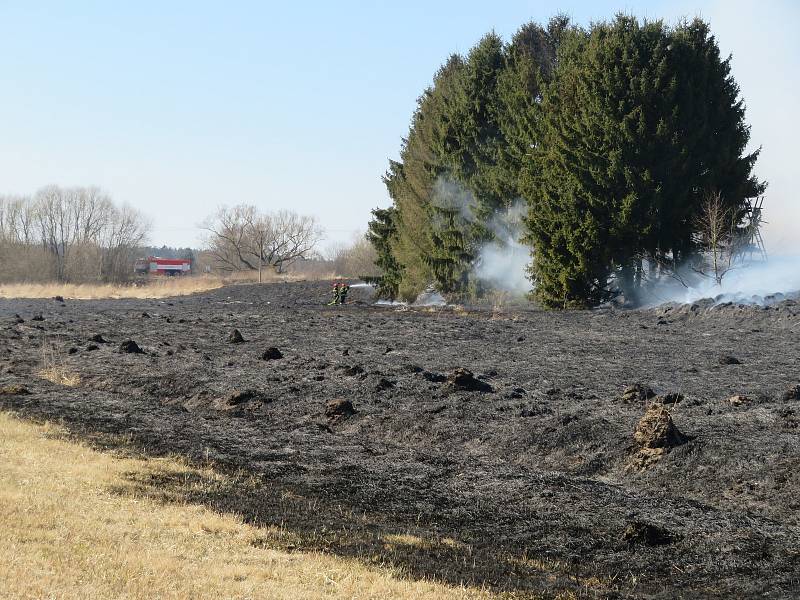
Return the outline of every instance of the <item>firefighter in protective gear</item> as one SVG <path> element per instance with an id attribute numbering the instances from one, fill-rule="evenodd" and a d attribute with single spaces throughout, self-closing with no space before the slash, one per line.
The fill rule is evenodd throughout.
<path id="1" fill-rule="evenodd" d="M 332 287 L 332 300 L 327 305 L 335 305 L 340 303 L 341 293 L 341 285 L 339 282 L 335 282 Z"/>
<path id="2" fill-rule="evenodd" d="M 346 301 L 346 298 L 350 288 L 351 287 L 343 282 L 340 287 L 339 296 L 339 304 L 345 305 Z"/>

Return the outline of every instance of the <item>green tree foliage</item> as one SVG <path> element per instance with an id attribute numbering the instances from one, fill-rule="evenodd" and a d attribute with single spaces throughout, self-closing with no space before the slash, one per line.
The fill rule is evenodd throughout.
<path id="1" fill-rule="evenodd" d="M 412 161 L 407 159 L 410 175 L 406 175 L 405 163 L 392 161 L 383 179 L 394 203 L 395 212 L 393 216 L 394 235 L 390 242 L 393 255 L 401 273 L 397 291 L 397 295 L 405 300 L 412 299 L 427 286 L 431 276 L 424 259 L 431 251 L 429 223 L 427 217 L 427 198 L 430 185 L 429 177 L 416 161 Z M 411 154 L 407 149 L 407 141 L 401 154 Z"/>
<path id="2" fill-rule="evenodd" d="M 464 184 L 474 195 L 478 222 L 484 220 L 513 199 L 514 190 L 509 188 L 497 169 L 501 151 L 505 143 L 499 120 L 501 110 L 497 88 L 498 78 L 505 66 L 505 56 L 503 42 L 494 32 L 483 37 L 469 53 L 458 78 L 454 83 L 445 121 L 447 135 L 443 137 L 443 154 L 453 178 Z"/>
<path id="3" fill-rule="evenodd" d="M 635 18 L 620 16 L 612 23 L 595 25 L 588 34 L 572 31 L 561 45 L 553 81 L 546 89 L 541 106 L 541 143 L 525 168 L 522 188 L 530 203 L 529 238 L 535 248 L 532 270 L 536 296 L 546 307 L 593 306 L 609 296 L 608 277 L 617 273 L 633 289 L 640 278 L 644 257 L 659 263 L 681 261 L 693 251 L 693 223 L 708 189 L 723 189 L 728 202 L 741 206 L 745 198 L 761 192 L 765 187 L 750 174 L 758 152 L 742 156 L 749 137 L 735 81 L 731 78 L 728 61 L 721 61 L 716 43 L 703 22 L 695 21 L 670 29 L 661 22 L 639 24 Z"/>
<path id="4" fill-rule="evenodd" d="M 399 162 L 393 161 L 383 179 L 397 212 L 394 220 L 397 232 L 392 244 L 392 250 L 402 274 L 398 287 L 399 297 L 411 301 L 432 282 L 441 289 L 458 289 L 463 269 L 464 252 L 448 255 L 444 247 L 436 247 L 443 239 L 452 239 L 447 219 L 442 217 L 444 210 L 437 198 L 437 182 L 450 171 L 442 149 L 452 144 L 447 138 L 457 130 L 450 126 L 450 118 L 454 111 L 452 104 L 464 63 L 459 56 L 453 55 L 437 73 L 432 86 L 419 98 L 407 138 L 403 140 Z"/>
<path id="5" fill-rule="evenodd" d="M 391 236 L 378 233 L 387 223 L 385 214 L 374 214 L 374 242 L 390 286 L 385 291 L 410 300 L 432 283 L 443 293 L 457 294 L 476 287 L 468 280 L 482 244 L 491 239 L 494 219 L 521 196 L 529 203 L 525 238 L 534 251 L 530 272 L 535 298 L 548 307 L 579 307 L 599 304 L 613 293 L 611 281 L 634 293 L 647 274 L 687 261 L 697 250 L 696 218 L 708 193 L 718 193 L 733 214 L 741 214 L 747 198 L 763 193 L 765 186 L 752 173 L 759 152 L 747 153 L 749 133 L 738 88 L 707 24 L 697 19 L 671 27 L 622 15 L 610 22 L 593 24 L 588 31 L 572 26 L 567 17 L 557 16 L 544 27 L 535 23 L 524 24 L 507 45 L 494 33 L 486 34 L 465 57 L 451 55 L 419 99 L 398 161 L 392 161 L 384 179 L 393 204 Z"/>
<path id="6" fill-rule="evenodd" d="M 398 295 L 399 287 L 402 277 L 402 269 L 395 256 L 393 246 L 397 238 L 397 228 L 396 224 L 397 210 L 394 206 L 386 209 L 376 209 L 372 211 L 373 218 L 369 223 L 366 238 L 373 246 L 378 254 L 375 263 L 382 274 L 378 277 L 374 278 L 369 282 L 375 284 L 378 297 L 394 300 Z"/>
<path id="7" fill-rule="evenodd" d="M 504 180 L 504 186 L 512 199 L 520 196 L 519 178 L 524 164 L 529 163 L 532 150 L 538 143 L 538 123 L 540 112 L 540 104 L 544 88 L 551 79 L 554 71 L 557 47 L 565 33 L 570 30 L 569 17 L 556 15 L 545 28 L 534 22 L 529 22 L 519 29 L 505 50 L 505 65 L 498 77 L 497 90 L 500 109 L 497 117 L 505 144 L 500 145 L 497 165 L 498 177 Z"/>
<path id="8" fill-rule="evenodd" d="M 456 181 L 440 175 L 435 184 L 432 197 L 431 214 L 432 227 L 431 231 L 433 251 L 425 260 L 430 268 L 436 287 L 442 294 L 449 295 L 461 294 L 467 291 L 469 283 L 469 273 L 474 257 L 474 230 L 471 224 L 475 222 L 473 213 L 474 197 Z"/>
<path id="9" fill-rule="evenodd" d="M 475 258 L 475 248 L 492 235 L 485 225 L 497 211 L 505 208 L 518 197 L 517 186 L 518 166 L 510 166 L 507 161 L 509 155 L 501 124 L 505 110 L 498 86 L 500 77 L 506 68 L 506 52 L 500 37 L 491 32 L 481 40 L 465 59 L 456 55 L 451 56 L 435 76 L 433 84 L 419 99 L 408 136 L 403 143 L 400 163 L 392 163 L 384 179 L 398 212 L 398 237 L 394 249 L 399 263 L 403 265 L 400 289 L 401 296 L 409 300 L 431 283 L 440 291 L 447 294 L 464 293 L 469 282 L 468 276 Z M 540 50 L 532 47 L 528 54 L 535 54 Z"/>

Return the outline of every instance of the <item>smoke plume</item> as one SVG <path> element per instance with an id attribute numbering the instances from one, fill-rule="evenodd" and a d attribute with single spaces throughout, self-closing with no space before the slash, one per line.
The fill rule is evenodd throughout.
<path id="1" fill-rule="evenodd" d="M 800 297 L 800 256 L 775 256 L 768 260 L 743 263 L 728 271 L 718 286 L 713 277 L 701 276 L 687 268 L 676 278 L 667 277 L 650 283 L 641 294 L 641 302 L 645 305 L 655 305 L 668 302 L 689 303 L 708 298 L 714 299 L 719 303 L 728 302 L 763 305 L 784 297 Z M 523 199 L 517 199 L 507 210 L 499 212 L 487 223 L 483 224 L 492 234 L 491 240 L 477 248 L 471 274 L 472 278 L 490 289 L 524 295 L 532 287 L 527 275 L 527 267 L 531 260 L 531 248 L 519 242 L 523 232 L 523 219 L 527 208 Z M 475 200 L 471 192 L 459 183 L 442 176 L 437 180 L 433 200 L 435 206 L 456 212 L 465 225 L 474 224 L 476 220 Z"/>
<path id="2" fill-rule="evenodd" d="M 764 260 L 746 262 L 734 267 L 724 275 L 720 284 L 717 284 L 713 277 L 703 277 L 687 268 L 680 274 L 680 279 L 667 277 L 649 284 L 642 294 L 642 305 L 653 306 L 670 302 L 682 303 L 691 303 L 706 299 L 713 299 L 718 304 L 728 302 L 743 304 L 766 305 L 783 298 L 800 296 L 800 256 L 777 256 Z"/>
<path id="3" fill-rule="evenodd" d="M 479 248 L 472 276 L 492 289 L 523 295 L 530 290 L 531 284 L 526 274 L 528 265 L 531 259 L 531 249 L 519 242 L 522 235 L 522 220 L 526 211 L 526 203 L 519 198 L 508 210 L 497 214 L 488 225 L 493 235 L 493 240 Z"/>
<path id="4" fill-rule="evenodd" d="M 703 298 L 714 298 L 719 302 L 734 302 L 748 304 L 765 304 L 765 298 L 779 294 L 784 295 L 791 295 L 800 291 L 800 257 L 782 256 L 784 257 L 773 257 L 765 261 L 752 262 L 733 269 L 726 274 L 719 286 L 711 279 L 707 279 L 686 290 L 682 297 L 675 299 L 681 302 L 693 302 Z"/>
<path id="5" fill-rule="evenodd" d="M 521 295 L 530 290 L 531 285 L 526 274 L 527 266 L 531 257 L 531 249 L 519 242 L 523 229 L 522 220 L 526 211 L 526 203 L 521 199 L 516 199 L 508 209 L 496 213 L 490 221 L 482 224 L 492 235 L 491 240 L 478 247 L 475 252 L 476 257 L 470 274 L 472 279 L 481 283 L 487 288 Z M 435 206 L 456 213 L 465 226 L 475 224 L 477 219 L 474 195 L 461 184 L 445 176 L 440 176 L 436 181 L 432 201 Z"/>

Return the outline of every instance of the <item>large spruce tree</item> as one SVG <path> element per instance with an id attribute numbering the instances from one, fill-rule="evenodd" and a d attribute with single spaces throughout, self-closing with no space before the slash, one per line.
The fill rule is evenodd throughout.
<path id="1" fill-rule="evenodd" d="M 530 22 L 521 27 L 513 37 L 505 52 L 506 60 L 503 71 L 499 74 L 497 84 L 499 108 L 497 117 L 503 136 L 504 143 L 499 148 L 498 165 L 498 177 L 505 180 L 503 185 L 511 199 L 519 198 L 520 194 L 520 175 L 525 164 L 530 165 L 530 155 L 539 142 L 539 129 L 538 124 L 542 94 L 554 71 L 557 48 L 561 39 L 570 26 L 568 17 L 560 15 L 552 18 L 546 28 L 534 22 Z"/>
<path id="2" fill-rule="evenodd" d="M 440 248 L 436 247 L 439 208 L 434 197 L 438 179 L 450 171 L 442 149 L 450 143 L 446 138 L 455 131 L 448 124 L 448 115 L 452 113 L 451 103 L 464 65 L 462 58 L 453 54 L 435 76 L 433 85 L 420 96 L 409 130 L 408 137 L 403 140 L 399 162 L 393 161 L 383 179 L 396 210 L 393 220 L 397 231 L 390 245 L 402 275 L 396 293 L 405 300 L 412 300 L 432 282 L 447 289 L 455 286 L 452 281 L 441 279 L 448 273 L 457 273 L 458 268 L 442 268 L 442 261 L 447 259 Z M 462 262 L 461 256 L 452 256 L 452 262 Z M 436 266 L 432 259 L 436 256 L 440 257 Z"/>
<path id="3" fill-rule="evenodd" d="M 572 31 L 561 45 L 555 74 L 542 99 L 541 141 L 524 170 L 522 189 L 529 201 L 529 238 L 535 249 L 532 270 L 536 296 L 546 307 L 593 306 L 609 296 L 609 278 L 614 274 L 634 288 L 644 259 L 676 263 L 692 252 L 693 220 L 700 207 L 702 198 L 711 189 L 721 190 L 730 206 L 741 206 L 745 198 L 764 191 L 751 172 L 757 153 L 743 155 L 749 136 L 737 87 L 731 76 L 728 62 L 720 59 L 718 47 L 705 24 L 698 20 L 669 30 L 662 22 L 640 24 L 634 17 L 620 16 L 610 24 L 596 24 L 588 34 Z"/>
<path id="4" fill-rule="evenodd" d="M 372 279 L 379 297 L 393 300 L 398 296 L 399 286 L 402 280 L 402 267 L 398 262 L 393 249 L 393 245 L 397 238 L 397 209 L 393 206 L 386 209 L 377 208 L 372 211 L 373 218 L 370 220 L 366 237 L 376 250 L 377 256 L 375 263 L 380 270 L 381 276 Z"/>
<path id="5" fill-rule="evenodd" d="M 455 83 L 454 93 L 446 115 L 447 135 L 443 137 L 443 153 L 452 177 L 469 189 L 475 200 L 474 208 L 479 223 L 514 199 L 514 190 L 508 187 L 496 169 L 501 151 L 506 144 L 500 125 L 500 105 L 497 87 L 499 77 L 505 66 L 504 46 L 500 37 L 493 32 L 483 37 L 471 50 L 466 58 L 463 69 Z"/>
<path id="6" fill-rule="evenodd" d="M 410 300 L 431 283 L 444 293 L 459 294 L 472 286 L 469 277 L 481 245 L 492 238 L 492 221 L 521 195 L 529 204 L 526 240 L 532 247 L 533 260 L 530 271 L 535 297 L 547 307 L 577 307 L 597 305 L 621 288 L 634 294 L 646 274 L 677 266 L 696 252 L 696 217 L 706 195 L 719 192 L 729 210 L 742 212 L 747 198 L 761 194 L 766 186 L 751 174 L 758 152 L 746 153 L 749 135 L 739 90 L 706 23 L 696 20 L 669 27 L 662 22 L 644 22 L 622 15 L 610 22 L 593 24 L 587 32 L 571 25 L 566 17 L 555 17 L 545 28 L 532 22 L 523 26 L 506 46 L 494 32 L 483 37 L 464 59 L 455 54 L 445 62 L 419 100 L 397 162 L 392 161 L 384 179 L 393 202 L 391 235 L 380 234 L 388 225 L 387 214 L 376 213 L 371 229 L 390 293 Z M 442 190 L 460 190 L 454 197 Z"/>

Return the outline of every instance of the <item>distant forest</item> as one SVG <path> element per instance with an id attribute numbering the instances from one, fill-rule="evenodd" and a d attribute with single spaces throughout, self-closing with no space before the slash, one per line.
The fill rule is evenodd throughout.
<path id="1" fill-rule="evenodd" d="M 40 189 L 32 196 L 0 196 L 0 282 L 40 282 L 44 281 L 71 282 L 100 281 L 118 283 L 131 279 L 133 262 L 148 234 L 149 224 L 146 218 L 132 207 L 115 203 L 108 194 L 96 187 L 62 187 L 51 185 Z"/>
<path id="2" fill-rule="evenodd" d="M 529 275 L 532 298 L 547 308 L 593 307 L 621 293 L 633 299 L 652 280 L 676 273 L 687 264 L 702 273 L 708 256 L 731 250 L 746 223 L 748 199 L 762 195 L 767 185 L 752 173 L 759 152 L 746 152 L 750 134 L 739 89 L 707 23 L 697 19 L 672 25 L 620 15 L 583 29 L 559 15 L 546 24 L 526 23 L 507 43 L 494 33 L 487 34 L 464 56 L 452 54 L 434 75 L 432 84 L 421 93 L 397 161 L 391 161 L 383 179 L 393 202 L 391 208 L 374 210 L 367 235 L 378 254 L 380 294 L 410 300 L 431 284 L 446 295 L 481 294 L 481 282 L 473 276 L 483 246 L 497 237 L 497 225 L 523 205 L 518 240 L 530 249 Z"/>

